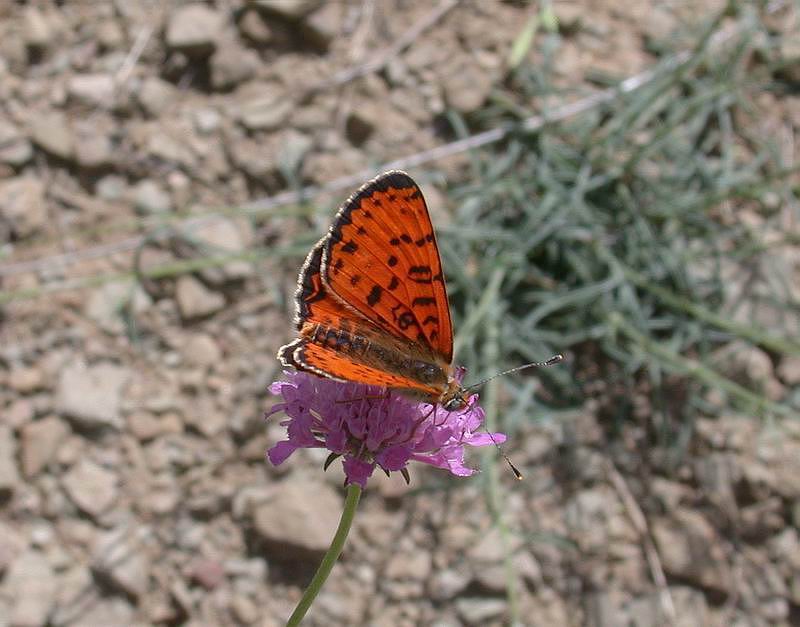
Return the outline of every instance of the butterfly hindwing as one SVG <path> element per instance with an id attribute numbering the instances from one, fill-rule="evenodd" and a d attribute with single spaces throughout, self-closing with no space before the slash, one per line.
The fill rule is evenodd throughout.
<path id="1" fill-rule="evenodd" d="M 338 213 L 328 235 L 322 242 L 321 272 L 322 280 L 338 299 L 386 332 L 427 352 L 439 363 L 450 364 L 452 357 L 452 329 L 447 295 L 435 236 L 426 205 L 420 189 L 409 176 L 393 170 L 373 179 L 347 200 Z"/>

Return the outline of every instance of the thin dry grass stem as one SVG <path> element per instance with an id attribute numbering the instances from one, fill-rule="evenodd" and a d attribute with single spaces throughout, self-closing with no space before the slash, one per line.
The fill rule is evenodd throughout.
<path id="1" fill-rule="evenodd" d="M 674 602 L 671 595 L 658 551 L 652 538 L 645 516 L 627 485 L 625 480 L 616 468 L 611 460 L 606 460 L 606 472 L 624 507 L 640 539 L 651 574 L 653 581 L 659 591 L 659 600 L 664 617 L 669 625 L 675 625 L 677 618 Z"/>

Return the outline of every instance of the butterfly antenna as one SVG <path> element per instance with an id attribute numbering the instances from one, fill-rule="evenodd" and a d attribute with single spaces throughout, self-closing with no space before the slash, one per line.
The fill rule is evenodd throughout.
<path id="1" fill-rule="evenodd" d="M 539 362 L 533 362 L 526 364 L 498 373 L 465 388 L 465 391 L 475 389 L 496 378 L 502 376 L 530 368 L 551 366 L 560 362 L 564 359 L 563 355 L 557 354 L 545 361 Z M 486 431 L 498 452 L 504 459 L 518 481 L 524 479 L 522 474 L 503 450 L 490 432 L 486 428 Z"/>
<path id="2" fill-rule="evenodd" d="M 563 360 L 564 358 L 562 354 L 557 354 L 545 361 L 539 362 L 533 362 L 500 372 L 494 375 L 469 386 L 465 388 L 465 391 L 469 391 L 479 387 L 496 378 L 523 370 L 536 367 L 545 367 L 557 364 Z"/>

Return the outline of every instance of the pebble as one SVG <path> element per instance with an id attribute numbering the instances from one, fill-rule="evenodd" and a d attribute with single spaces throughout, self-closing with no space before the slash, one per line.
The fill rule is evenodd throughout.
<path id="1" fill-rule="evenodd" d="M 252 132 L 257 131 L 274 130 L 282 126 L 287 120 L 295 105 L 292 100 L 286 97 L 285 88 L 277 83 L 260 83 L 256 85 L 247 85 L 237 92 L 237 101 L 233 113 L 245 128 Z"/>
<path id="2" fill-rule="evenodd" d="M 69 428 L 62 420 L 55 416 L 49 416 L 37 421 L 24 425 L 20 431 L 20 446 L 21 450 L 20 459 L 23 473 L 26 478 L 30 478 L 36 475 L 54 459 L 57 449 L 70 432 Z"/>
<path id="3" fill-rule="evenodd" d="M 212 336 L 206 334 L 199 333 L 192 334 L 182 347 L 182 352 L 188 363 L 203 366 L 212 366 L 219 362 L 222 355 L 219 346 Z"/>
<path id="4" fill-rule="evenodd" d="M 175 296 L 180 314 L 183 319 L 188 320 L 209 316 L 223 309 L 226 303 L 223 295 L 209 289 L 197 279 L 189 275 L 183 275 L 177 280 Z"/>
<path id="5" fill-rule="evenodd" d="M 322 0 L 251 0 L 251 4 L 260 9 L 275 15 L 292 21 L 301 19 L 313 10 L 320 6 Z"/>
<path id="6" fill-rule="evenodd" d="M 324 553 L 329 546 L 337 525 L 342 505 L 342 499 L 336 491 L 326 484 L 315 480 L 294 476 L 277 485 L 268 501 L 256 506 L 254 513 L 254 527 L 259 536 L 269 544 L 271 554 L 285 558 L 297 558 L 304 554 L 311 554 L 317 557 Z"/>
<path id="7" fill-rule="evenodd" d="M 169 213 L 172 209 L 172 200 L 168 192 L 156 182 L 151 179 L 144 179 L 136 184 L 132 190 L 134 198 L 134 206 L 138 213 L 145 215 Z"/>
<path id="8" fill-rule="evenodd" d="M 215 109 L 207 108 L 199 109 L 194 112 L 194 125 L 197 132 L 204 135 L 208 135 L 213 133 L 219 129 L 221 122 L 221 115 Z"/>
<path id="9" fill-rule="evenodd" d="M 105 512 L 116 500 L 118 493 L 117 479 L 116 475 L 103 467 L 88 459 L 83 458 L 64 475 L 62 479 L 63 486 L 72 502 L 83 511 L 95 518 Z"/>
<path id="10" fill-rule="evenodd" d="M 156 117 L 165 112 L 170 105 L 175 102 L 178 96 L 178 91 L 172 84 L 157 77 L 150 76 L 144 79 L 140 88 L 136 95 L 138 101 L 140 105 L 149 116 Z"/>
<path id="11" fill-rule="evenodd" d="M 238 27 L 242 35 L 247 39 L 254 43 L 262 46 L 268 44 L 272 39 L 273 35 L 272 30 L 269 25 L 256 10 L 246 10 L 241 18 L 238 22 Z"/>
<path id="12" fill-rule="evenodd" d="M 455 606 L 458 614 L 465 623 L 471 626 L 484 625 L 488 622 L 502 617 L 506 613 L 507 603 L 505 599 L 493 598 L 484 598 L 466 597 L 455 600 Z"/>
<path id="13" fill-rule="evenodd" d="M 35 116 L 31 124 L 30 132 L 33 143 L 46 152 L 58 158 L 65 160 L 71 160 L 75 153 L 75 142 L 73 130 L 64 113 L 60 112 L 50 112 Z"/>
<path id="14" fill-rule="evenodd" d="M 10 388 L 21 394 L 29 394 L 43 387 L 44 383 L 42 371 L 34 367 L 21 367 L 12 369 L 8 376 L 7 383 Z"/>
<path id="15" fill-rule="evenodd" d="M 40 627 L 48 623 L 47 619 L 55 600 L 56 588 L 56 578 L 46 557 L 40 551 L 30 550 L 17 557 L 10 566 L 3 580 L 2 589 L 3 595 L 10 600 L 11 608 L 7 624 L 11 627 Z"/>
<path id="16" fill-rule="evenodd" d="M 22 176 L 5 181 L 0 181 L 0 197 L 3 201 L 0 205 L 0 215 L 7 220 L 16 236 L 21 239 L 30 237 L 45 229 L 49 220 L 44 184 L 39 180 L 29 176 Z"/>
<path id="17" fill-rule="evenodd" d="M 193 240 L 201 243 L 209 250 L 210 254 L 217 255 L 244 253 L 250 247 L 253 237 L 249 223 L 243 220 L 237 220 L 222 217 L 209 220 L 191 230 L 190 236 Z M 207 282 L 217 285 L 230 281 L 242 280 L 253 275 L 254 271 L 253 265 L 246 260 L 232 259 L 215 267 L 203 269 L 200 274 Z"/>
<path id="18" fill-rule="evenodd" d="M 235 39 L 224 43 L 211 59 L 210 66 L 212 88 L 216 90 L 228 90 L 252 78 L 261 64 L 260 58 L 255 51 L 242 47 Z"/>
<path id="19" fill-rule="evenodd" d="M 215 49 L 224 24 L 223 16 L 206 4 L 192 3 L 176 9 L 169 18 L 166 30 L 166 43 L 172 50 L 178 50 L 193 56 L 207 56 Z"/>
<path id="20" fill-rule="evenodd" d="M 95 74 L 81 74 L 73 76 L 68 82 L 67 87 L 68 96 L 77 102 L 91 107 L 110 108 L 113 102 L 115 86 L 113 77 L 109 74 L 93 73 Z"/>
<path id="21" fill-rule="evenodd" d="M 0 162 L 15 167 L 19 167 L 30 161 L 33 155 L 33 148 L 31 143 L 25 135 L 14 125 L 4 120 L 0 120 Z"/>
<path id="22" fill-rule="evenodd" d="M 143 541 L 150 532 L 147 527 L 131 528 L 127 526 L 122 526 L 105 533 L 98 538 L 92 550 L 93 558 L 93 568 L 98 572 L 106 576 L 129 595 L 135 598 L 142 596 L 148 589 L 151 567 Z"/>
<path id="23" fill-rule="evenodd" d="M 5 424 L 0 424 L 0 498 L 10 495 L 17 489 L 19 480 L 19 475 L 16 463 L 16 448 L 15 439 L 11 427 Z"/>
<path id="24" fill-rule="evenodd" d="M 79 427 L 89 429 L 105 427 L 122 427 L 120 408 L 122 391 L 130 377 L 130 370 L 111 363 L 103 362 L 89 366 L 78 360 L 68 364 L 63 368 L 59 380 L 55 400 L 55 410 L 73 421 Z"/>

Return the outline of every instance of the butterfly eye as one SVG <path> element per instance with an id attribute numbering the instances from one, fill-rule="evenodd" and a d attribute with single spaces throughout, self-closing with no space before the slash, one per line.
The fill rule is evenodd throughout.
<path id="1" fill-rule="evenodd" d="M 456 411 L 462 409 L 467 405 L 467 401 L 462 397 L 460 396 L 456 396 L 444 402 L 443 405 L 444 409 L 448 411 Z"/>

